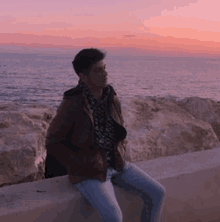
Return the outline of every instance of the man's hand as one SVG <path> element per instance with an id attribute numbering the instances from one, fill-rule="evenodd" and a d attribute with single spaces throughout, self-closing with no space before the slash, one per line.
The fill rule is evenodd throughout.
<path id="1" fill-rule="evenodd" d="M 77 176 L 69 175 L 68 177 L 70 182 L 74 184 L 75 183 L 79 182 L 81 179 L 81 177 Z"/>
<path id="2" fill-rule="evenodd" d="M 96 152 L 98 153 L 90 160 L 91 162 L 92 163 L 93 163 L 95 168 L 99 169 L 100 168 L 104 170 L 104 167 L 103 158 L 100 152 Z"/>

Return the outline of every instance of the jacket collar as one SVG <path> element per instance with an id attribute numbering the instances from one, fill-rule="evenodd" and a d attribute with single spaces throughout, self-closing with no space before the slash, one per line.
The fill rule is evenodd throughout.
<path id="1" fill-rule="evenodd" d="M 89 110 L 89 104 L 85 94 L 83 92 L 81 88 L 78 83 L 78 85 L 77 86 L 68 90 L 64 92 L 63 97 L 67 99 L 68 98 L 70 99 L 72 96 L 77 95 L 81 97 L 82 96 L 84 102 L 85 102 L 83 106 L 85 110 L 88 114 L 90 117 L 92 121 L 93 124 L 93 117 Z M 108 85 L 105 87 L 109 86 L 110 88 L 110 95 L 108 101 L 108 109 L 106 110 L 110 110 L 111 106 L 112 108 L 112 103 L 114 103 L 114 96 L 117 95 L 117 94 L 114 89 L 111 85 Z"/>
<path id="2" fill-rule="evenodd" d="M 81 86 L 80 88 L 79 83 L 77 86 L 70 89 L 64 92 L 64 97 L 70 97 L 74 95 L 77 95 L 82 93 Z M 116 95 L 117 95 L 117 94 L 112 86 L 108 84 L 106 87 L 108 86 L 110 87 L 111 95 L 111 96 Z"/>

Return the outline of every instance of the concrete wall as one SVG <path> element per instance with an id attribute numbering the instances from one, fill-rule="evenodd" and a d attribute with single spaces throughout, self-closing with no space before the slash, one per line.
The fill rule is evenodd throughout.
<path id="1" fill-rule="evenodd" d="M 135 164 L 162 184 L 166 189 L 166 199 L 163 211 L 162 222 L 209 222 L 220 221 L 220 148 L 216 148 L 211 150 L 195 152 L 176 156 L 164 157 L 147 161 L 135 162 Z M 12 222 L 16 221 L 29 222 L 53 222 L 94 221 L 101 222 L 102 220 L 97 210 L 90 206 L 87 201 L 76 188 L 69 183 L 67 176 L 63 176 L 50 179 L 8 186 L 0 189 L 0 222 Z M 115 192 L 124 217 L 126 222 L 139 222 L 143 202 L 138 194 L 130 193 L 115 185 L 114 186 Z"/>

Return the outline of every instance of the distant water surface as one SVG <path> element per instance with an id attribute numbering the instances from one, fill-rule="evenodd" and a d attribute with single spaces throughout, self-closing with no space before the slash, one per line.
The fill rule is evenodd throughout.
<path id="1" fill-rule="evenodd" d="M 220 59 L 184 57 L 144 57 L 132 57 L 112 56 L 107 54 L 105 61 L 107 65 L 108 79 L 108 84 L 111 84 L 117 92 L 119 98 L 134 96 L 172 96 L 180 98 L 195 96 L 220 100 Z M 74 71 L 71 63 L 76 55 L 64 54 L 49 55 L 44 53 L 33 54 L 33 53 L 26 54 L 12 53 L 0 53 L 0 98 L 1 102 L 13 102 L 27 104 L 34 102 L 45 103 L 56 109 L 59 105 L 63 97 L 63 93 L 78 84 L 78 77 Z"/>

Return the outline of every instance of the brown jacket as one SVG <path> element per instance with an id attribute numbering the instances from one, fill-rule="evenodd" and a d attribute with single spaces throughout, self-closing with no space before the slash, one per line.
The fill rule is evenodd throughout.
<path id="1" fill-rule="evenodd" d="M 87 179 L 97 179 L 102 181 L 106 181 L 107 167 L 107 163 L 102 149 L 94 146 L 94 125 L 93 116 L 89 108 L 89 104 L 85 94 L 82 91 L 79 85 L 65 92 L 61 103 L 54 118 L 52 120 L 48 129 L 46 139 L 46 145 L 47 153 L 55 157 L 66 169 L 68 173 L 70 182 L 75 183 Z M 110 114 L 115 121 L 115 129 L 117 142 L 114 148 L 114 169 L 118 171 L 122 170 L 124 164 L 127 141 L 125 140 L 127 133 L 126 129 L 124 127 L 124 121 L 122 115 L 120 102 L 115 91 L 110 84 L 111 93 L 109 97 L 108 104 L 106 111 L 110 110 Z"/>

